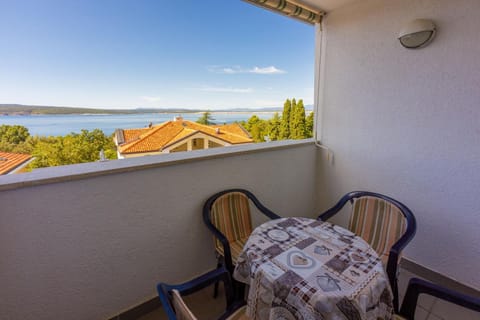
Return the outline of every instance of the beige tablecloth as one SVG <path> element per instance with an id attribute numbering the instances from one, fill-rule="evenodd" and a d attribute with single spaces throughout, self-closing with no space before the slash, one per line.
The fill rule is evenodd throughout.
<path id="1" fill-rule="evenodd" d="M 346 319 L 350 320 L 365 319 L 391 319 L 393 310 L 391 290 L 382 264 L 376 253 L 364 240 L 345 229 L 329 223 L 303 218 L 284 218 L 270 221 L 256 228 L 251 235 L 238 259 L 234 274 L 235 279 L 250 286 L 248 296 L 247 315 L 254 319 L 306 319 Z"/>

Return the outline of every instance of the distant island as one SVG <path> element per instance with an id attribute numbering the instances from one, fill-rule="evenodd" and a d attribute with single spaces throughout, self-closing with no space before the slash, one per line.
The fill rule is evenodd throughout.
<path id="1" fill-rule="evenodd" d="M 198 113 L 208 111 L 213 113 L 218 112 L 282 112 L 282 107 L 260 108 L 238 108 L 217 110 L 201 109 L 171 108 L 143 108 L 121 109 L 105 109 L 70 107 L 46 106 L 31 105 L 11 104 L 0 104 L 0 116 L 19 115 L 38 115 L 83 114 L 132 114 L 155 113 Z M 305 106 L 309 109 L 310 106 Z"/>

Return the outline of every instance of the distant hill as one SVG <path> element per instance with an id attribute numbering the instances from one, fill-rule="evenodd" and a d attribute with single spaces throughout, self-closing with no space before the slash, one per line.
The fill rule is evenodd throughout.
<path id="1" fill-rule="evenodd" d="M 214 110 L 211 112 L 282 112 L 283 110 L 283 106 L 279 107 L 273 107 L 253 108 L 242 108 L 242 107 L 226 109 Z M 313 110 L 313 105 L 304 105 L 305 109 L 310 111 Z"/>
<path id="2" fill-rule="evenodd" d="M 106 109 L 70 107 L 46 106 L 31 105 L 11 104 L 0 104 L 0 116 L 5 115 L 31 115 L 76 114 L 131 114 L 154 113 L 192 113 L 209 111 L 214 112 L 282 112 L 283 107 L 248 108 L 219 109 L 220 110 L 198 109 L 174 108 L 143 108 L 121 109 Z M 306 110 L 312 110 L 314 106 L 310 105 L 305 105 Z"/>
<path id="3" fill-rule="evenodd" d="M 181 109 L 177 108 L 159 109 L 148 108 L 126 109 L 101 109 L 89 108 L 67 107 L 46 106 L 11 104 L 0 104 L 0 115 L 24 115 L 47 114 L 128 114 L 151 113 L 163 112 L 168 113 L 180 113 L 199 112 L 200 110 Z"/>

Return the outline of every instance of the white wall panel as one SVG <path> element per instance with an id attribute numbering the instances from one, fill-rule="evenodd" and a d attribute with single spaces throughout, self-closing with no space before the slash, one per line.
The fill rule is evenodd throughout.
<path id="1" fill-rule="evenodd" d="M 322 141 L 334 152 L 334 165 L 320 162 L 320 180 L 319 196 L 324 208 L 333 204 L 342 194 L 355 189 L 364 189 L 387 194 L 403 202 L 412 209 L 418 220 L 418 233 L 406 251 L 406 256 L 416 262 L 476 288 L 480 288 L 478 273 L 480 266 L 480 206 L 478 200 L 480 184 L 480 43 L 479 39 L 480 21 L 480 2 L 473 0 L 393 0 L 387 1 L 371 0 L 358 2 L 330 13 L 325 21 L 327 42 L 325 68 L 325 86 L 322 125 Z M 434 19 L 438 29 L 437 36 L 429 46 L 418 50 L 403 49 L 396 38 L 399 31 L 406 22 L 418 18 Z"/>

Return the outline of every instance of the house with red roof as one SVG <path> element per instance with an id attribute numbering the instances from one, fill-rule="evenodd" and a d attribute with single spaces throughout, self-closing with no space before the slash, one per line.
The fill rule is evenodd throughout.
<path id="1" fill-rule="evenodd" d="M 204 125 L 194 122 L 185 120 L 181 117 L 175 117 L 173 121 L 168 121 L 158 125 L 151 125 L 145 128 L 129 129 L 116 129 L 114 138 L 119 159 L 149 155 L 154 155 L 184 151 L 188 151 L 228 146 L 242 144 L 253 143 L 253 140 L 248 132 L 241 125 L 236 123 L 221 125 Z"/>
<path id="2" fill-rule="evenodd" d="M 11 153 L 5 152 L 0 152 L 0 175 L 10 174 L 17 173 L 22 169 L 32 160 L 32 156 L 28 154 Z"/>

